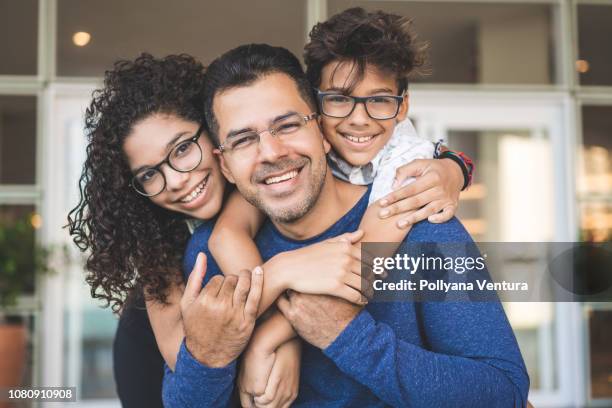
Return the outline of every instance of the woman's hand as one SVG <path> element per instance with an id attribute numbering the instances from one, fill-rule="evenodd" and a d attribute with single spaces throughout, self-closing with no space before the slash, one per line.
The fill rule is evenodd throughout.
<path id="1" fill-rule="evenodd" d="M 276 352 L 276 356 L 264 393 L 254 397 L 254 404 L 256 408 L 287 408 L 297 398 L 299 387 L 300 370 L 301 360 L 301 342 L 299 338 L 296 338 L 279 346 Z"/>
<path id="2" fill-rule="evenodd" d="M 348 233 L 314 244 L 295 250 L 282 253 L 277 256 L 274 267 L 282 277 L 282 287 L 302 293 L 313 294 L 324 294 L 342 298 L 352 303 L 361 304 L 367 303 L 365 297 L 372 297 L 370 284 L 362 285 L 362 266 L 361 251 L 356 244 L 363 235 L 363 231 L 359 230 L 352 233 Z M 371 280 L 370 273 L 364 277 Z"/>
<path id="3" fill-rule="evenodd" d="M 400 213 L 407 214 L 397 222 L 398 227 L 403 228 L 426 219 L 433 223 L 441 223 L 450 220 L 454 215 L 458 207 L 459 195 L 464 183 L 463 173 L 457 164 L 449 159 L 418 159 L 397 169 L 396 176 L 393 186 L 396 190 L 389 194 L 378 202 L 382 208 L 379 213 L 380 218 L 387 218 Z M 411 177 L 416 177 L 415 181 L 408 185 L 400 188 L 404 181 Z"/>
<path id="4" fill-rule="evenodd" d="M 243 354 L 238 377 L 238 388 L 242 407 L 254 407 L 253 400 L 255 396 L 263 395 L 266 389 L 273 367 L 276 357 L 276 352 L 269 352 L 263 348 L 251 342 Z"/>

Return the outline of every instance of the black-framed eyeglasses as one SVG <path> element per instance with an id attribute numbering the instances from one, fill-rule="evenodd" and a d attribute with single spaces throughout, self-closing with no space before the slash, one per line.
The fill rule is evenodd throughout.
<path id="1" fill-rule="evenodd" d="M 312 113 L 307 115 L 303 115 L 298 113 L 291 113 L 273 122 L 269 128 L 259 131 L 250 130 L 228 136 L 224 142 L 217 147 L 222 152 L 231 152 L 243 154 L 243 153 L 250 154 L 259 145 L 261 134 L 269 132 L 272 136 L 282 138 L 283 136 L 296 134 L 300 130 L 311 120 L 317 117 L 317 113 Z"/>
<path id="2" fill-rule="evenodd" d="M 204 130 L 204 126 L 202 123 L 194 136 L 180 142 L 175 146 L 171 150 L 163 161 L 154 166 L 141 169 L 133 177 L 131 183 L 132 187 L 140 194 L 144 196 L 151 197 L 155 196 L 163 192 L 166 186 L 166 179 L 164 174 L 161 170 L 161 166 L 166 164 L 174 170 L 183 173 L 189 172 L 198 167 L 202 159 L 202 150 L 198 142 L 198 140 Z"/>
<path id="3" fill-rule="evenodd" d="M 381 120 L 391 119 L 397 117 L 404 95 L 377 95 L 365 97 L 359 97 L 347 95 L 336 92 L 324 92 L 317 89 L 317 94 L 321 113 L 326 116 L 337 118 L 345 118 L 351 115 L 359 102 L 363 104 L 367 113 L 372 119 Z"/>

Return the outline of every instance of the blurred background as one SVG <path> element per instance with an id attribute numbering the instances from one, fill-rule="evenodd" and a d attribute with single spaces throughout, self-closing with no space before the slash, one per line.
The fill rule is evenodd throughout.
<path id="1" fill-rule="evenodd" d="M 474 185 L 463 194 L 458 216 L 478 241 L 611 241 L 612 229 L 612 0 L 351 1 L 347 0 L 170 1 L 156 0 L 0 0 L 0 279 L 0 364 L 12 355 L 14 365 L 0 368 L 0 383 L 8 384 L 13 373 L 23 385 L 77 386 L 80 407 L 118 407 L 112 374 L 111 346 L 118 318 L 92 301 L 83 279 L 82 260 L 63 229 L 68 211 L 77 203 L 77 181 L 84 155 L 83 112 L 105 72 L 117 58 L 132 58 L 144 50 L 158 56 L 185 51 L 207 63 L 227 49 L 248 42 L 263 42 L 286 47 L 300 56 L 310 26 L 350 6 L 380 9 L 412 17 L 420 39 L 430 43 L 431 76 L 416 78 L 410 86 L 411 117 L 421 135 L 432 140 L 444 139 L 451 148 L 467 152 L 477 164 Z M 612 303 L 510 303 L 505 305 L 531 376 L 530 400 L 537 407 L 612 407 Z M 22 253 L 37 255 L 34 260 L 14 261 Z"/>

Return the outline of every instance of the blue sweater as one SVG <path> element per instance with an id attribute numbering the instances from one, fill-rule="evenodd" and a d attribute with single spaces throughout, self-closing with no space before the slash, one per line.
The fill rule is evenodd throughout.
<path id="1" fill-rule="evenodd" d="M 402 302 L 369 303 L 328 348 L 322 350 L 304 342 L 299 393 L 293 406 L 302 407 L 526 407 L 529 379 L 515 337 L 499 302 Z M 223 368 L 208 368 L 193 358 L 183 343 L 179 353 L 175 372 L 166 369 L 163 390 L 165 407 L 223 407 L 228 405 L 236 377 L 236 361 Z M 368 203 L 369 190 L 353 208 L 325 232 L 314 238 L 298 241 L 285 237 L 268 220 L 259 232 L 256 241 L 264 261 L 283 251 L 291 250 L 357 229 Z M 406 238 L 407 242 L 473 242 L 458 220 L 453 219 L 445 224 L 417 223 Z M 210 258 L 206 280 L 221 272 L 208 251 L 207 244 L 214 222 L 210 222 L 198 227 L 188 245 L 184 263 L 186 275 L 192 270 L 198 252 L 203 251 Z"/>

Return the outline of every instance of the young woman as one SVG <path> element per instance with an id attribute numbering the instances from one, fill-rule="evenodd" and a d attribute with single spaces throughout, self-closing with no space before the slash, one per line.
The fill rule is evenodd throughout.
<path id="1" fill-rule="evenodd" d="M 81 193 L 80 203 L 69 213 L 69 228 L 75 242 L 82 250 L 89 251 L 86 280 L 91 286 L 92 297 L 106 301 L 116 313 L 122 311 L 114 348 L 115 370 L 118 392 L 124 406 L 161 406 L 161 382 L 164 360 L 172 369 L 183 333 L 178 305 L 182 292 L 181 263 L 183 251 L 189 236 L 188 223 L 215 218 L 221 209 L 226 193 L 226 182 L 222 176 L 203 122 L 203 99 L 204 67 L 190 56 L 176 55 L 160 59 L 144 54 L 132 61 L 119 61 L 105 76 L 104 87 L 94 93 L 92 103 L 86 112 L 87 156 L 80 181 Z M 280 382 L 278 393 L 292 394 L 297 387 L 296 377 L 287 376 Z M 289 371 L 291 363 L 279 348 L 274 364 L 286 364 Z M 337 295 L 337 283 L 313 292 Z M 146 302 L 150 326 L 143 310 L 143 298 Z M 264 266 L 264 274 L 274 273 L 274 269 Z M 442 190 L 445 195 L 454 196 L 459 193 Z M 317 257 L 311 256 L 312 262 L 322 262 Z M 151 326 L 159 349 L 153 341 Z"/>

